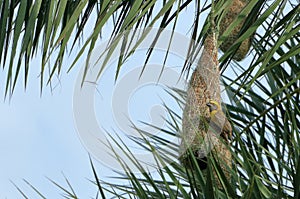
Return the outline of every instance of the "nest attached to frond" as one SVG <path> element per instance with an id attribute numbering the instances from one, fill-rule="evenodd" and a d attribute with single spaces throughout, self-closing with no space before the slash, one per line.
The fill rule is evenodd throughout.
<path id="1" fill-rule="evenodd" d="M 228 9 L 225 15 L 221 20 L 219 30 L 220 36 L 224 35 L 223 34 L 235 19 L 238 17 L 241 12 L 246 6 L 249 1 L 250 0 L 233 0 Z M 227 52 L 230 48 L 237 40 L 239 38 L 239 34 L 244 24 L 246 18 L 244 15 L 244 19 L 236 26 L 234 28 L 230 33 L 224 40 L 220 46 L 219 48 L 224 52 Z M 234 54 L 233 59 L 237 61 L 240 61 L 245 58 L 249 51 L 251 46 L 252 38 L 248 38 L 242 42 L 237 50 Z"/>
<path id="2" fill-rule="evenodd" d="M 197 66 L 193 73 L 189 82 L 189 86 L 187 92 L 186 104 L 183 113 L 182 128 L 182 132 L 181 136 L 182 140 L 180 150 L 180 155 L 179 159 L 183 165 L 192 170 L 195 169 L 191 163 L 191 156 L 190 152 L 192 152 L 196 159 L 200 169 L 206 169 L 206 162 L 208 155 L 213 155 L 218 160 L 219 164 L 226 176 L 228 180 L 231 178 L 228 168 L 231 168 L 231 154 L 228 148 L 222 140 L 220 140 L 220 135 L 208 134 L 210 114 L 207 104 L 212 98 L 219 103 L 221 103 L 220 92 L 220 76 L 217 47 L 216 35 L 213 33 L 209 33 L 204 42 L 204 49 L 202 53 Z M 221 189 L 221 185 L 215 172 L 214 171 L 215 180 Z"/>

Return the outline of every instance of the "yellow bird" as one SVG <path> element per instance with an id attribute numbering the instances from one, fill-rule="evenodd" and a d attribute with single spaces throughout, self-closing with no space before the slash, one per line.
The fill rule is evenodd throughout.
<path id="1" fill-rule="evenodd" d="M 221 109 L 220 105 L 217 101 L 211 100 L 206 104 L 209 108 L 210 113 L 210 117 L 209 126 L 212 128 L 215 133 L 220 133 L 221 137 L 227 142 L 231 139 L 232 133 L 232 128 L 230 123 L 229 122 Z"/>

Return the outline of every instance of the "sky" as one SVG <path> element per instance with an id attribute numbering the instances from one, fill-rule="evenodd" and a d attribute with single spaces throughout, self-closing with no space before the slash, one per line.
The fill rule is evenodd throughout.
<path id="1" fill-rule="evenodd" d="M 97 187 L 92 184 L 88 179 L 94 179 L 89 161 L 89 156 L 85 145 L 79 134 L 74 117 L 73 97 L 77 78 L 80 73 L 80 69 L 84 64 L 85 58 L 79 60 L 77 66 L 67 74 L 66 71 L 67 65 L 60 76 L 54 78 L 53 89 L 45 87 L 41 96 L 40 93 L 39 67 L 39 56 L 36 58 L 32 60 L 28 84 L 25 91 L 21 72 L 18 84 L 11 99 L 4 99 L 4 88 L 6 77 L 6 71 L 1 69 L 0 76 L 0 92 L 2 96 L 0 104 L 0 160 L 1 164 L 0 175 L 0 198 L 20 198 L 21 194 L 17 190 L 14 184 L 18 186 L 29 198 L 38 198 L 38 195 L 28 186 L 24 180 L 28 181 L 32 185 L 48 198 L 62 198 L 60 189 L 51 183 L 49 179 L 53 180 L 64 187 L 68 187 L 64 177 L 68 179 L 79 198 L 84 198 L 95 197 L 97 192 Z M 145 95 L 153 89 L 144 85 L 144 90 L 137 90 L 128 105 L 135 120 L 151 118 L 151 102 L 158 104 L 161 96 L 157 95 L 154 101 L 152 97 Z M 110 179 L 106 176 L 114 176 L 112 170 L 96 158 L 98 157 L 93 157 L 98 173 L 104 179 Z M 100 87 L 104 86 L 103 92 L 95 93 L 95 101 L 100 102 L 95 107 L 100 111 L 96 111 L 97 118 L 101 120 L 101 114 L 106 105 L 101 105 L 105 91 L 107 80 L 102 80 Z M 178 23 L 182 24 L 178 30 L 183 35 L 187 34 L 191 24 L 185 23 L 183 16 Z M 134 67 L 127 70 L 131 72 L 136 66 L 141 67 L 140 54 L 136 54 L 135 62 L 130 62 Z M 108 30 L 112 27 L 106 26 L 107 30 L 104 30 L 104 40 L 110 35 Z M 188 18 L 192 18 L 193 13 L 188 10 L 183 12 Z M 146 106 L 135 103 L 141 98 Z M 66 63 L 69 63 L 74 57 L 66 57 Z M 173 60 L 172 67 L 178 67 Z M 143 107 L 148 110 L 139 111 Z M 135 110 L 134 104 L 139 107 Z M 140 53 L 146 53 L 141 50 Z"/>
<path id="2" fill-rule="evenodd" d="M 74 187 L 74 190 L 78 190 L 78 195 L 82 194 L 83 198 L 91 197 L 96 195 L 96 188 L 86 179 L 93 179 L 89 162 L 89 158 L 87 150 L 88 146 L 83 144 L 83 140 L 78 131 L 74 115 L 74 92 L 76 83 L 78 79 L 80 66 L 68 74 L 64 74 L 54 81 L 53 85 L 54 89 L 45 88 L 41 97 L 39 90 L 39 67 L 32 68 L 26 92 L 22 85 L 22 79 L 20 75 L 19 84 L 11 99 L 2 100 L 0 107 L 1 113 L 0 128 L 1 152 L 0 191 L 0 198 L 20 198 L 13 183 L 20 187 L 28 196 L 35 196 L 23 180 L 24 179 L 28 181 L 47 197 L 57 198 L 60 191 L 47 178 L 52 179 L 67 188 L 67 184 L 64 180 L 64 174 Z M 151 80 L 145 79 L 143 85 L 134 81 L 131 87 L 128 81 L 139 75 L 142 65 L 135 58 L 125 64 L 128 68 L 121 73 L 118 82 L 114 85 L 113 77 L 114 73 L 114 67 L 110 67 L 98 81 L 98 92 L 94 92 L 96 114 L 99 125 L 105 129 L 113 129 L 113 132 L 118 132 L 112 122 L 119 121 L 129 135 L 130 123 L 126 122 L 126 117 L 116 119 L 116 115 L 122 115 L 126 110 L 120 109 L 120 104 L 112 105 L 124 101 L 124 106 L 128 106 L 130 118 L 136 122 L 140 121 L 151 122 L 151 119 L 160 118 L 161 111 L 155 112 L 155 105 L 160 108 L 159 104 L 164 100 L 171 98 L 162 94 L 163 88 L 151 84 L 156 84 L 155 78 Z M 108 176 L 113 173 L 107 166 L 111 168 L 114 164 L 107 160 L 106 166 L 102 165 L 103 161 L 96 162 L 104 156 L 101 150 L 100 155 L 93 159 L 99 167 L 100 176 Z M 173 56 L 171 68 L 178 67 L 173 83 L 165 83 L 171 86 L 178 80 L 181 68 L 177 66 L 178 60 Z M 141 57 L 147 51 L 141 50 L 135 57 Z M 5 72 L 1 72 L 1 80 L 5 80 Z M 38 60 L 34 60 L 32 66 L 38 65 Z M 156 58 L 160 60 L 159 53 L 154 53 Z M 82 105 L 85 110 L 87 104 L 83 101 Z M 85 124 L 85 129 L 89 129 L 90 124 Z M 83 66 L 84 62 L 82 59 L 79 65 Z M 124 90 L 131 91 L 125 95 Z M 162 76 L 161 81 L 168 79 Z M 160 66 L 156 73 L 160 73 Z M 4 93 L 4 86 L 0 92 Z M 113 111 L 115 116 L 110 116 Z M 94 139 L 96 146 L 98 141 Z M 142 158 L 146 157 L 142 152 Z M 171 73 L 167 73 L 169 78 Z M 122 100 L 112 100 L 113 98 Z M 81 116 L 80 120 L 85 120 Z"/>
<path id="3" fill-rule="evenodd" d="M 0 181 L 0 198 L 20 198 L 20 193 L 19 195 L 10 180 L 21 187 L 29 196 L 33 196 L 25 184 L 21 179 L 26 179 L 47 196 L 58 196 L 59 190 L 50 183 L 47 177 L 59 182 L 63 182 L 63 177 L 62 172 L 74 185 L 74 190 L 80 190 L 84 187 L 84 195 L 93 195 L 95 194 L 86 178 L 91 178 L 88 155 L 84 148 L 81 144 L 75 130 L 72 112 L 72 99 L 74 83 L 77 75 L 75 70 L 68 74 L 60 78 L 61 83 L 52 93 L 46 88 L 42 96 L 39 95 L 38 71 L 31 71 L 32 76 L 29 81 L 28 89 L 26 91 L 19 85 L 11 100 L 5 100 L 0 104 L 1 116 L 0 125 L 1 131 L 0 135 L 1 145 L 0 156 L 1 160 Z M 6 77 L 1 72 L 1 80 Z M 3 85 L 0 90 L 3 94 Z"/>

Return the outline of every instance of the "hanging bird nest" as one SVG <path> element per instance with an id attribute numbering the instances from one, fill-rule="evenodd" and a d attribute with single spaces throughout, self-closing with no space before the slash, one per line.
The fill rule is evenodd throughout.
<path id="1" fill-rule="evenodd" d="M 187 91 L 186 103 L 183 112 L 180 152 L 179 159 L 184 166 L 194 172 L 198 164 L 200 169 L 206 171 L 204 175 L 208 177 L 212 175 L 219 188 L 223 188 L 220 180 L 220 176 L 216 169 L 221 169 L 229 183 L 231 178 L 232 158 L 230 148 L 230 144 L 232 127 L 221 108 L 220 73 L 218 57 L 218 43 L 219 35 L 215 23 L 216 15 L 214 15 L 214 3 L 212 3 L 211 13 L 209 14 L 210 26 L 203 44 L 203 51 L 195 69 L 192 74 Z M 221 37 L 236 18 L 241 17 L 247 18 L 241 15 L 241 11 L 248 5 L 249 0 L 232 0 L 224 16 L 221 20 L 219 30 Z M 237 40 L 244 25 L 245 19 L 243 19 L 237 26 L 236 25 L 221 45 L 220 48 L 223 52 L 227 52 Z M 251 37 L 242 42 L 237 50 L 234 54 L 233 59 L 239 61 L 245 58 L 251 46 Z M 211 111 L 216 111 L 211 103 L 207 106 L 207 102 L 213 102 L 218 109 L 213 115 Z M 216 164 L 210 165 L 214 160 Z M 197 165 L 195 165 L 193 160 L 196 160 Z"/>
<path id="2" fill-rule="evenodd" d="M 230 5 L 225 11 L 226 12 L 225 16 L 221 19 L 219 30 L 220 36 L 221 37 L 227 29 L 232 23 L 235 20 L 239 17 L 243 17 L 244 19 L 236 26 L 232 30 L 227 37 L 222 39 L 223 41 L 221 45 L 220 44 L 220 48 L 223 52 L 227 52 L 230 48 L 237 40 L 239 37 L 240 32 L 244 24 L 246 16 L 241 16 L 240 14 L 242 10 L 246 7 L 249 1 L 250 0 L 233 0 Z M 237 50 L 234 54 L 233 59 L 237 61 L 240 61 L 245 58 L 248 53 L 251 46 L 251 42 L 252 38 L 251 37 L 246 39 L 242 42 Z"/>
<path id="3" fill-rule="evenodd" d="M 199 167 L 202 171 L 207 168 L 207 161 L 209 156 L 213 155 L 219 164 L 229 181 L 230 175 L 229 168 L 231 168 L 231 154 L 228 147 L 224 141 L 220 136 L 222 130 L 222 126 L 220 126 L 220 132 L 212 132 L 210 125 L 210 112 L 207 103 L 212 99 L 221 105 L 220 88 L 220 74 L 219 67 L 216 35 L 213 31 L 205 38 L 203 51 L 196 68 L 193 73 L 189 82 L 189 86 L 187 92 L 186 104 L 183 113 L 182 139 L 180 151 L 180 160 L 184 166 L 193 170 L 195 168 L 191 162 L 191 155 L 196 158 Z M 215 179 L 221 189 L 221 185 L 215 171 L 214 173 Z"/>

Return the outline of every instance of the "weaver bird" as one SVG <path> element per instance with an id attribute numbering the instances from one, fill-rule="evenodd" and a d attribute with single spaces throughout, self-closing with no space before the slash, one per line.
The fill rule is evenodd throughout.
<path id="1" fill-rule="evenodd" d="M 210 115 L 209 126 L 212 128 L 215 133 L 220 133 L 221 137 L 227 142 L 231 139 L 232 132 L 232 128 L 231 125 L 224 114 L 221 108 L 219 103 L 213 100 L 210 100 L 209 103 L 205 104 L 209 107 Z"/>

